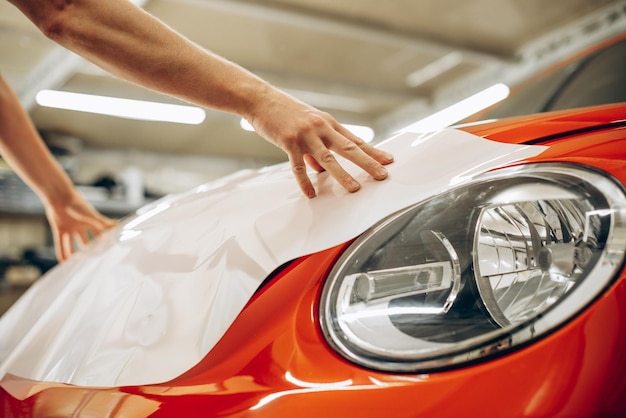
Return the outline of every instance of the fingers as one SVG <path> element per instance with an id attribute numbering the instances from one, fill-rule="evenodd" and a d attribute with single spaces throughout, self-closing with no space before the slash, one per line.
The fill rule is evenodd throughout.
<path id="1" fill-rule="evenodd" d="M 360 185 L 337 161 L 329 149 L 324 144 L 321 140 L 319 140 L 310 147 L 314 148 L 309 153 L 305 154 L 301 152 L 292 153 L 289 155 L 293 174 L 297 181 L 303 194 L 310 198 L 315 197 L 316 193 L 307 173 L 306 164 L 310 165 L 313 169 L 319 172 L 326 171 L 343 187 L 350 192 L 355 192 L 360 189 Z"/>
<path id="2" fill-rule="evenodd" d="M 313 156 L 318 163 L 322 167 L 343 187 L 349 192 L 355 192 L 360 189 L 360 185 L 337 161 L 331 152 L 330 149 L 320 144 L 313 153 Z"/>
<path id="3" fill-rule="evenodd" d="M 102 233 L 104 229 L 100 228 L 96 229 L 89 225 L 83 225 L 78 228 L 75 226 L 71 229 L 57 232 L 54 239 L 55 251 L 58 261 L 62 262 L 67 260 L 75 253 L 89 244 L 94 239 Z"/>
<path id="4" fill-rule="evenodd" d="M 318 163 L 313 156 L 309 154 L 304 154 L 304 159 L 307 165 L 317 172 L 319 173 L 324 171 L 324 168 L 319 164 Z"/>
<path id="5" fill-rule="evenodd" d="M 54 241 L 57 243 L 56 248 L 57 257 L 60 262 L 67 260 L 74 252 L 74 246 L 73 241 L 72 234 L 68 233 L 61 233 L 59 239 Z"/>
<path id="6" fill-rule="evenodd" d="M 55 251 L 58 261 L 61 262 L 65 261 L 81 248 L 88 244 L 89 240 L 87 232 L 84 228 L 81 232 L 69 231 L 57 231 L 54 241 L 55 245 Z"/>
<path id="7" fill-rule="evenodd" d="M 59 262 L 65 261 L 82 248 L 86 246 L 93 240 L 99 236 L 108 229 L 116 225 L 117 221 L 102 216 L 77 221 L 74 219 L 64 226 L 59 226 L 55 223 L 51 225 L 53 232 L 53 237 L 56 255 Z"/>
<path id="8" fill-rule="evenodd" d="M 85 228 L 83 228 L 74 234 L 74 241 L 76 249 L 77 250 L 86 246 L 92 239 L 90 235 L 91 229 Z"/>
<path id="9" fill-rule="evenodd" d="M 270 88 L 256 104 L 250 109 L 246 118 L 261 136 L 287 153 L 292 169 L 300 188 L 307 197 L 316 196 L 306 171 L 307 165 L 317 172 L 326 171 L 348 191 L 353 192 L 359 190 L 360 184 L 340 166 L 331 152 L 334 152 L 351 161 L 371 175 L 374 179 L 383 180 L 389 175 L 383 165 L 393 162 L 393 156 L 366 143 L 340 124 L 329 114 L 305 104 L 278 90 Z"/>
<path id="10" fill-rule="evenodd" d="M 107 217 L 94 210 L 90 215 L 90 218 L 85 219 L 86 222 L 92 221 L 92 227 L 98 231 L 102 232 L 118 224 L 118 221 Z"/>
<path id="11" fill-rule="evenodd" d="M 88 218 L 83 221 L 86 225 L 82 230 L 84 233 L 88 232 L 92 235 L 85 235 L 88 241 L 96 238 L 104 232 L 109 229 L 118 224 L 118 222 L 109 218 L 100 215 L 92 218 Z"/>
<path id="12" fill-rule="evenodd" d="M 388 174 L 383 165 L 393 162 L 394 156 L 389 153 L 374 147 L 368 144 L 353 134 L 339 123 L 335 128 L 338 134 L 333 136 L 329 144 L 329 148 L 351 161 L 363 169 L 375 179 L 380 180 L 387 178 Z"/>
<path id="13" fill-rule="evenodd" d="M 310 198 L 315 196 L 315 190 L 307 174 L 307 165 L 317 172 L 327 171 L 343 188 L 352 193 L 358 191 L 361 186 L 339 163 L 331 151 L 333 151 L 357 165 L 377 180 L 384 180 L 389 174 L 383 165 L 393 162 L 393 156 L 366 143 L 339 125 L 338 130 L 332 130 L 323 141 L 317 132 L 311 140 L 301 142 L 299 147 L 295 147 L 288 154 L 291 163 L 292 171 L 303 193 Z"/>
<path id="14" fill-rule="evenodd" d="M 304 156 L 301 157 L 297 155 L 293 156 L 289 155 L 289 157 L 293 174 L 303 194 L 309 198 L 312 198 L 316 196 L 315 190 L 307 174 L 306 165 L 304 161 Z"/>
<path id="15" fill-rule="evenodd" d="M 389 174 L 383 165 L 393 162 L 393 155 L 378 149 L 364 142 L 338 123 L 336 127 L 323 141 L 320 137 L 309 143 L 309 154 L 304 155 L 304 159 L 308 165 L 318 172 L 325 170 L 343 187 L 349 192 L 357 192 L 361 186 L 339 163 L 334 156 L 331 150 L 354 163 L 365 171 L 376 180 L 384 180 Z"/>

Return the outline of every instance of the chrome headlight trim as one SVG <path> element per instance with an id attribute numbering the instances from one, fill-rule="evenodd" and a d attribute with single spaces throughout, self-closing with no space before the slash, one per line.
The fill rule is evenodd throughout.
<path id="1" fill-rule="evenodd" d="M 540 163 L 497 170 L 480 176 L 465 184 L 393 214 L 360 236 L 342 255 L 333 268 L 323 288 L 320 303 L 320 322 L 326 340 L 342 356 L 359 365 L 377 370 L 399 372 L 425 372 L 458 366 L 493 356 L 528 344 L 550 333 L 572 319 L 601 294 L 613 280 L 623 263 L 626 249 L 626 197 L 622 188 L 606 174 L 574 164 Z M 602 241 L 593 251 L 589 269 L 558 261 L 568 260 L 573 250 L 579 252 L 578 257 L 591 257 L 583 245 L 575 244 L 571 236 L 569 246 L 556 242 L 546 245 L 543 239 L 542 248 L 529 263 L 546 274 L 549 279 L 562 278 L 566 283 L 544 288 L 548 302 L 527 317 L 510 314 L 519 310 L 513 302 L 511 311 L 506 314 L 507 302 L 498 301 L 480 270 L 489 269 L 487 264 L 481 265 L 477 248 L 482 220 L 489 209 L 505 207 L 512 213 L 511 204 L 529 202 L 528 193 L 536 190 L 542 196 L 550 196 L 552 201 L 576 203 L 571 213 L 585 211 L 595 225 L 592 238 L 586 229 L 576 242 L 598 238 Z M 445 233 L 437 230 L 422 231 L 419 239 L 410 238 L 407 242 L 435 248 L 430 252 L 431 262 L 411 263 L 407 266 L 395 265 L 382 269 L 374 262 L 376 268 L 359 270 L 374 253 L 384 258 L 385 248 L 431 206 L 450 198 L 481 203 L 459 222 L 466 224 L 471 243 L 465 243 L 473 254 L 461 254 L 465 267 L 459 265 L 457 252 L 467 252 L 451 243 Z M 471 286 L 486 319 L 483 329 L 472 330 L 463 338 L 467 326 L 448 325 L 445 314 L 461 295 L 459 304 L 468 303 L 467 292 Z M 459 197 L 467 190 L 475 192 L 502 184 L 502 190 L 476 198 Z M 478 271 L 469 275 L 468 262 Z M 433 330 L 439 337 L 430 339 L 429 330 Z M 410 321 L 426 317 L 421 325 Z M 404 250 L 412 257 L 409 244 Z M 396 289 L 387 289 L 392 281 Z M 422 300 L 416 304 L 405 300 Z M 449 315 L 450 323 L 458 319 Z M 564 271 L 550 272 L 558 267 Z M 599 207 L 583 208 L 592 204 Z M 392 291 L 400 294 L 395 299 Z M 400 279 L 393 281 L 394 273 Z"/>

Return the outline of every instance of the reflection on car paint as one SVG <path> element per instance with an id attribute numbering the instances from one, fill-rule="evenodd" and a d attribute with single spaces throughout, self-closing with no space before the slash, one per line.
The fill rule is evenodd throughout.
<path id="1" fill-rule="evenodd" d="M 349 194 L 325 173 L 317 176 L 318 197 L 309 200 L 300 195 L 286 164 L 264 170 L 254 177 L 249 171 L 176 196 L 169 196 L 141 210 L 85 252 L 63 264 L 37 283 L 0 321 L 0 358 L 4 359 L 0 370 L 31 379 L 95 386 L 110 386 L 155 383 L 174 378 L 196 364 L 220 339 L 265 277 L 284 262 L 334 246 L 351 239 L 388 214 L 495 167 L 540 154 L 546 147 L 495 143 L 458 130 L 448 130 L 429 135 L 401 132 L 380 146 L 398 156 L 389 167 L 389 179 L 378 183 L 354 168 L 354 176 L 365 186 L 357 194 Z M 464 150 L 456 165 L 441 164 L 452 150 Z"/>

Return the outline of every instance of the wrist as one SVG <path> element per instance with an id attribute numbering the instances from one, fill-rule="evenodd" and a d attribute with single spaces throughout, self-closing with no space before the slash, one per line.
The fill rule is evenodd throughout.
<path id="1" fill-rule="evenodd" d="M 262 87 L 257 87 L 253 94 L 249 98 L 249 102 L 245 108 L 245 113 L 240 115 L 248 121 L 254 127 L 256 122 L 268 115 L 276 115 L 293 108 L 297 101 L 290 96 L 278 89 L 266 83 Z"/>
<path id="2" fill-rule="evenodd" d="M 57 210 L 74 205 L 76 201 L 83 199 L 79 192 L 74 187 L 72 183 L 68 180 L 57 184 L 47 184 L 45 189 L 36 190 L 38 195 L 39 195 L 45 206 Z"/>
<path id="3" fill-rule="evenodd" d="M 270 97 L 274 89 L 268 84 L 263 82 L 255 83 L 253 82 L 239 89 L 243 103 L 240 109 L 235 110 L 237 114 L 251 123 L 255 117 L 259 112 L 258 111 Z"/>

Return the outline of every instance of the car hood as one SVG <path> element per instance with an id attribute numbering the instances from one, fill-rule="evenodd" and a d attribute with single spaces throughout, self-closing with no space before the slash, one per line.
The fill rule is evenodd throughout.
<path id="1" fill-rule="evenodd" d="M 582 132 L 603 129 L 613 126 L 623 126 L 626 121 L 625 110 L 626 103 L 616 103 L 605 105 L 557 111 L 509 118 L 496 121 L 484 121 L 467 125 L 462 128 L 467 132 L 493 140 L 517 144 L 534 143 Z"/>
<path id="2" fill-rule="evenodd" d="M 389 179 L 376 182 L 345 160 L 341 163 L 364 185 L 358 193 L 346 193 L 327 173 L 312 174 L 319 195 L 312 200 L 302 196 L 287 164 L 259 170 L 246 170 L 196 188 L 186 193 L 168 196 L 141 209 L 85 250 L 51 271 L 33 286 L 0 320 L 0 371 L 31 379 L 97 386 L 133 385 L 162 382 L 175 377 L 192 367 L 215 345 L 268 274 L 287 261 L 332 247 L 354 238 L 391 213 L 464 182 L 485 171 L 539 154 L 545 147 L 497 143 L 459 130 L 450 129 L 428 135 L 403 130 L 378 146 L 395 154 L 396 161 L 388 166 Z"/>

